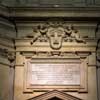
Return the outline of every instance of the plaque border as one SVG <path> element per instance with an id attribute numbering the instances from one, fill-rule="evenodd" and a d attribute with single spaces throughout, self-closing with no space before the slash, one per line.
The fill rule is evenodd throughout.
<path id="1" fill-rule="evenodd" d="M 22 91 L 27 92 L 39 91 L 43 92 L 41 91 L 57 90 L 67 91 L 71 91 L 75 92 L 73 91 L 80 92 L 87 92 L 87 74 L 88 68 L 87 63 L 81 60 L 82 59 L 77 59 L 69 60 L 65 58 L 61 59 L 63 58 L 58 59 L 52 58 L 53 59 L 48 59 L 44 58 L 40 59 L 36 58 L 38 59 L 27 59 L 24 66 L 24 90 Z M 29 82 L 30 76 L 28 73 L 30 72 L 30 69 L 31 63 L 59 63 L 57 64 L 66 63 L 66 64 L 71 63 L 78 64 L 79 62 L 80 66 L 80 74 L 81 74 L 80 79 L 81 83 L 80 81 L 80 85 L 37 85 L 39 86 L 35 85 L 31 85 Z"/>

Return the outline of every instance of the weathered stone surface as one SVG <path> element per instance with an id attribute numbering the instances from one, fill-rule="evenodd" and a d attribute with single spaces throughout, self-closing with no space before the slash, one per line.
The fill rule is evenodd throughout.
<path id="1" fill-rule="evenodd" d="M 18 6 L 16 7 L 20 6 L 24 6 L 39 7 L 79 7 L 84 6 L 82 7 L 95 6 L 99 6 L 100 5 L 100 1 L 98 0 L 1 0 L 0 3 L 7 6 Z"/>
<path id="2" fill-rule="evenodd" d="M 56 89 L 61 91 L 53 91 L 53 95 L 49 97 L 59 96 L 57 97 L 59 98 L 64 95 L 65 96 L 60 98 L 64 98 L 71 97 L 67 99 L 84 100 L 97 100 L 97 80 L 100 72 L 99 69 L 100 57 L 99 58 L 100 49 L 100 45 L 97 49 L 97 43 L 100 37 L 100 27 L 98 22 L 100 15 L 100 8 L 92 8 L 89 6 L 99 6 L 99 0 L 73 0 L 50 0 L 53 1 L 49 3 L 49 0 L 40 0 L 41 2 L 37 0 L 31 1 L 33 0 L 16 0 L 16 2 L 13 0 L 2 0 L 1 3 L 2 4 L 10 6 L 23 6 L 27 8 L 14 8 L 10 7 L 9 9 L 0 6 L 1 7 L 0 12 L 2 16 L 0 19 L 0 57 L 0 100 L 13 100 L 13 96 L 15 100 L 24 100 L 32 98 L 32 100 L 36 100 L 33 98 L 41 94 L 45 93 L 44 96 L 45 98 L 42 100 L 46 99 L 47 90 L 48 91 Z M 32 61 L 39 64 L 48 63 L 57 63 L 70 64 L 76 64 L 78 63 L 82 65 L 79 70 L 78 66 L 73 66 L 77 68 L 76 69 L 68 67 L 69 68 L 64 68 L 63 67 L 64 71 L 60 72 L 60 68 L 53 68 L 58 69 L 52 71 L 53 65 L 47 69 L 48 73 L 44 72 L 44 76 L 49 74 L 51 78 L 51 73 L 53 73 L 53 80 L 49 79 L 48 83 L 53 87 L 47 86 L 40 86 L 34 88 L 29 82 L 35 84 L 37 80 L 33 82 L 36 74 L 33 75 L 33 80 L 26 78 L 27 72 L 31 72 L 31 69 L 24 69 L 30 66 L 25 62 Z M 40 28 L 40 26 L 51 21 L 57 23 L 57 24 L 46 26 L 46 32 L 44 27 Z M 57 85 L 56 81 L 52 81 L 55 79 L 54 75 L 57 76 L 58 81 L 60 80 L 59 84 L 62 84 L 62 86 L 53 86 L 53 82 Z M 67 82 L 63 83 L 62 79 L 66 81 L 68 78 L 72 79 L 73 84 L 67 84 Z M 75 7 L 77 6 L 80 8 L 73 8 L 59 9 L 59 7 Z M 60 48 L 55 49 L 54 45 L 60 44 L 61 42 Z M 66 79 L 62 78 L 62 72 L 64 73 L 67 78 Z M 51 45 L 51 41 L 57 40 L 52 47 Z M 39 9 L 33 7 L 40 7 L 40 5 L 45 8 Z M 73 36 L 73 31 L 79 35 Z M 74 74 L 77 80 L 77 84 L 74 79 Z M 78 76 L 73 72 L 78 71 Z M 41 35 L 37 36 L 37 34 L 39 31 Z M 38 69 L 42 70 L 45 69 L 43 67 Z M 81 42 L 77 40 L 82 38 Z M 45 76 L 45 82 L 48 77 Z M 65 74 L 66 69 L 71 71 L 67 71 Z M 43 77 L 40 81 L 43 82 Z M 66 91 L 69 94 L 65 95 Z M 68 27 L 66 26 L 75 26 L 73 27 Z M 16 56 L 16 63 L 14 60 Z M 83 5 L 85 8 L 81 8 Z M 62 32 L 65 35 L 61 35 Z M 57 41 L 61 41 L 58 44 Z M 37 40 L 34 40 L 34 36 L 35 38 Z M 97 66 L 99 71 L 97 71 Z M 48 7 L 46 10 L 45 7 Z M 58 23 L 62 22 L 63 24 Z M 85 43 L 82 41 L 85 40 Z M 39 82 L 38 86 L 41 83 Z M 16 53 L 16 55 L 12 55 Z M 32 71 L 36 71 L 36 69 Z M 28 79 L 31 81 L 27 81 Z M 99 80 L 98 84 L 100 84 Z M 98 88 L 100 90 L 99 85 Z M 100 91 L 98 91 L 98 95 L 99 93 Z M 30 6 L 30 8 L 27 7 Z M 50 38 L 53 37 L 53 39 Z M 41 100 L 41 95 L 40 98 Z"/>

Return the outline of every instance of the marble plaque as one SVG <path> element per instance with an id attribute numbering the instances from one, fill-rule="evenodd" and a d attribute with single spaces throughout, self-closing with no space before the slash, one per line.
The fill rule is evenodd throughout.
<path id="1" fill-rule="evenodd" d="M 52 64 L 54 63 L 49 64 L 41 63 L 43 64 L 32 63 L 31 66 L 31 77 L 30 84 L 35 85 L 80 85 L 80 75 L 81 77 L 80 70 L 80 64 L 59 64 L 61 63 L 57 64 L 59 63 L 55 64 L 56 63 Z"/>

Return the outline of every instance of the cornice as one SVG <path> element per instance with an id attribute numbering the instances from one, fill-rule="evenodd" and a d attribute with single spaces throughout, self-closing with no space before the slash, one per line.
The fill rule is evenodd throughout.
<path id="1" fill-rule="evenodd" d="M 96 11 L 100 10 L 100 7 L 9 7 L 9 9 L 18 10 L 41 10 L 39 11 L 43 10 L 47 11 L 45 10 L 49 11 L 52 10 L 50 11 L 55 11 L 53 10 L 58 11 L 56 10 L 61 11 L 73 11 L 71 10 L 78 11 Z"/>
<path id="2" fill-rule="evenodd" d="M 41 20 L 41 16 L 43 20 L 47 20 L 44 18 L 48 18 L 47 19 L 51 17 L 65 18 L 63 19 L 67 20 L 85 20 L 96 21 L 100 20 L 100 7 L 67 7 L 63 8 L 57 7 L 41 7 L 43 8 L 39 7 L 41 8 L 35 7 L 9 7 L 1 6 L 0 4 L 0 14 L 2 17 L 11 19 L 19 21 L 24 20 Z"/>
<path id="3" fill-rule="evenodd" d="M 10 13 L 10 18 L 14 18 L 18 20 L 21 20 L 27 18 L 29 20 L 31 18 L 33 20 L 37 18 L 37 20 L 39 20 L 38 18 L 42 19 L 41 18 L 41 17 L 45 19 L 46 18 L 54 17 L 58 17 L 67 18 L 64 20 L 93 20 L 91 21 L 96 20 L 100 20 L 100 7 L 92 7 L 94 8 L 90 7 L 85 8 L 87 7 L 79 7 L 71 8 L 73 7 L 63 8 L 55 8 L 57 7 L 53 8 L 39 8 L 23 7 L 15 7 L 17 8 L 13 7 L 11 7 L 9 8 L 11 12 Z"/>

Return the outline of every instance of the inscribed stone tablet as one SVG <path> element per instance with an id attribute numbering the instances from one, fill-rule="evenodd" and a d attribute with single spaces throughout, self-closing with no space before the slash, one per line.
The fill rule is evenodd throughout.
<path id="1" fill-rule="evenodd" d="M 30 84 L 35 85 L 80 85 L 80 64 L 47 64 L 43 63 L 41 64 L 33 63 L 31 66 L 32 70 L 31 68 L 31 77 Z"/>

